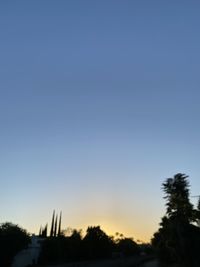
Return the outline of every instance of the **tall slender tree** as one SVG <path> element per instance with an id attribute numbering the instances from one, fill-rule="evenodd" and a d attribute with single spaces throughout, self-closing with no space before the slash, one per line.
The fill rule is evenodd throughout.
<path id="1" fill-rule="evenodd" d="M 54 236 L 54 227 L 55 229 L 54 225 L 55 215 L 55 209 L 53 212 L 52 219 L 51 228 L 50 235 L 51 237 Z"/>
<path id="2" fill-rule="evenodd" d="M 54 237 L 58 236 L 57 235 L 57 220 L 58 216 L 56 215 L 55 223 L 54 228 Z"/>
<path id="3" fill-rule="evenodd" d="M 62 211 L 60 212 L 59 223 L 58 232 L 58 236 L 62 235 L 61 234 L 61 225 L 62 215 Z"/>
<path id="4" fill-rule="evenodd" d="M 42 237 L 46 238 L 47 236 L 47 232 L 48 224 L 46 224 L 42 231 Z"/>
<path id="5" fill-rule="evenodd" d="M 39 235 L 40 238 L 42 234 L 42 226 L 40 226 Z"/>

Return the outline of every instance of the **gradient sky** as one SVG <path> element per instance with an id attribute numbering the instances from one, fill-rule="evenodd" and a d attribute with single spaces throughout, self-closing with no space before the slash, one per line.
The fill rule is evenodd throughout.
<path id="1" fill-rule="evenodd" d="M 11 221 L 22 226 L 31 232 L 38 232 L 40 225 L 51 221 L 52 210 L 63 211 L 63 227 L 84 228 L 89 225 L 100 225 L 109 235 L 118 231 L 136 239 L 149 240 L 156 230 L 165 210 L 161 182 L 179 172 L 190 175 L 191 193 L 195 195 L 200 193 L 200 166 L 199 162 L 200 154 L 200 86 L 200 33 L 200 1 L 168 0 L 156 0 L 112 0 L 74 0 L 68 1 L 36 0 L 34 1 L 1 1 L 0 6 L 0 209 L 0 222 Z"/>

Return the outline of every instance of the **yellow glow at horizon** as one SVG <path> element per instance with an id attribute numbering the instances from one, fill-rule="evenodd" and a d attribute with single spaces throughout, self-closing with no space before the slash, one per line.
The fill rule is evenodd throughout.
<path id="1" fill-rule="evenodd" d="M 84 217 L 83 216 L 75 218 L 71 220 L 65 216 L 63 216 L 62 223 L 62 229 L 72 228 L 77 229 L 82 229 L 84 235 L 88 226 L 95 226 L 99 225 L 104 232 L 110 236 L 115 236 L 116 232 L 124 235 L 124 237 L 129 237 L 133 238 L 136 242 L 139 240 L 143 242 L 149 242 L 153 234 L 157 228 L 157 224 L 152 222 L 152 220 L 150 217 L 148 222 L 143 218 L 142 220 L 136 219 L 127 218 L 124 216 L 117 215 L 117 214 L 109 216 L 104 216 L 98 215 L 100 216 L 94 215 L 88 215 Z M 40 224 L 38 224 L 37 229 L 33 224 L 30 230 L 37 234 L 39 231 Z M 49 218 L 48 223 L 48 232 L 51 224 L 51 218 Z"/>

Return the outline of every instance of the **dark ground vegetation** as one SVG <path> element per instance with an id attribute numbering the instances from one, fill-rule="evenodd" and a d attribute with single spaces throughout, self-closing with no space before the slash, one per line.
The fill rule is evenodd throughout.
<path id="1" fill-rule="evenodd" d="M 123 237 L 116 240 L 108 236 L 98 225 L 93 227 L 88 227 L 86 234 L 83 238 L 78 230 L 74 230 L 70 236 L 49 237 L 43 242 L 42 250 L 39 261 L 40 264 L 58 263 L 74 261 L 94 260 L 101 259 L 106 259 L 118 257 L 125 257 L 137 255 L 141 252 L 139 245 L 130 238 L 125 238 Z M 146 249 L 144 246 L 144 250 Z"/>

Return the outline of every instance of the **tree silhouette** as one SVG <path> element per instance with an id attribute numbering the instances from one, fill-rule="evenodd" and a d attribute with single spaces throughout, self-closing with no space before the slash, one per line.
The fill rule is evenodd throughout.
<path id="1" fill-rule="evenodd" d="M 196 219 L 198 227 L 200 227 L 200 198 L 199 196 L 198 200 L 196 212 L 196 216 L 197 220 Z"/>
<path id="2" fill-rule="evenodd" d="M 121 234 L 117 235 L 119 238 L 115 241 L 113 237 L 108 236 L 99 226 L 91 226 L 87 228 L 86 235 L 82 238 L 81 230 L 71 229 L 67 231 L 67 235 L 62 234 L 52 238 L 53 237 L 46 238 L 42 244 L 42 249 L 40 255 L 39 262 L 41 265 L 48 264 L 61 264 L 66 262 L 84 260 L 95 260 L 108 258 L 112 258 L 112 256 L 120 257 L 122 256 L 130 256 L 138 254 L 140 250 L 139 246 L 130 238 L 126 238 Z"/>
<path id="3" fill-rule="evenodd" d="M 131 256 L 135 255 L 139 253 L 139 247 L 136 243 L 132 238 L 126 238 L 122 237 L 124 238 L 118 239 L 116 246 L 117 244 L 117 248 L 118 252 L 122 253 L 125 256 Z"/>
<path id="4" fill-rule="evenodd" d="M 56 217 L 54 227 L 54 237 L 58 236 L 57 235 L 57 214 Z"/>
<path id="5" fill-rule="evenodd" d="M 55 210 L 53 211 L 52 220 L 51 227 L 50 236 L 53 237 L 54 233 L 54 224 L 55 214 Z"/>
<path id="6" fill-rule="evenodd" d="M 60 212 L 59 222 L 58 231 L 58 236 L 62 235 L 61 234 L 61 224 L 62 216 L 62 212 Z"/>
<path id="7" fill-rule="evenodd" d="M 199 197 L 197 206 L 197 210 L 200 211 L 200 197 Z"/>
<path id="8" fill-rule="evenodd" d="M 190 222 L 194 220 L 193 206 L 190 202 L 189 197 L 189 183 L 187 179 L 189 177 L 184 174 L 178 173 L 172 178 L 168 178 L 163 184 L 163 190 L 165 194 L 165 197 L 164 197 L 167 201 L 166 205 L 167 207 L 166 214 L 168 218 L 172 218 L 183 221 L 188 222 Z"/>
<path id="9" fill-rule="evenodd" d="M 46 224 L 44 228 L 45 229 L 42 229 L 41 237 L 42 236 L 44 238 L 48 237 L 47 236 L 47 232 L 48 224 Z"/>
<path id="10" fill-rule="evenodd" d="M 83 244 L 84 252 L 85 256 L 90 259 L 99 258 L 109 257 L 111 255 L 113 244 L 113 242 L 111 238 L 109 238 L 105 232 L 101 230 L 100 226 L 95 226 L 93 227 L 88 227 L 87 230 L 86 234 L 83 240 Z"/>
<path id="11" fill-rule="evenodd" d="M 181 265 L 179 266 L 195 267 L 200 266 L 200 257 L 199 253 L 200 239 L 200 229 L 191 223 L 197 221 L 198 215 L 198 211 L 194 209 L 189 199 L 189 186 L 188 177 L 184 174 L 178 173 L 172 178 L 168 178 L 163 184 L 163 190 L 165 194 L 164 198 L 167 200 L 166 205 L 167 208 L 165 216 L 162 219 L 159 230 L 155 233 L 153 238 L 152 243 L 158 254 L 159 259 L 163 262 L 174 263 Z"/>
<path id="12" fill-rule="evenodd" d="M 18 252 L 26 247 L 30 241 L 30 238 L 26 231 L 17 225 L 10 223 L 7 222 L 0 225 L 0 266 L 5 267 L 10 266 L 12 262 L 14 257 Z"/>

